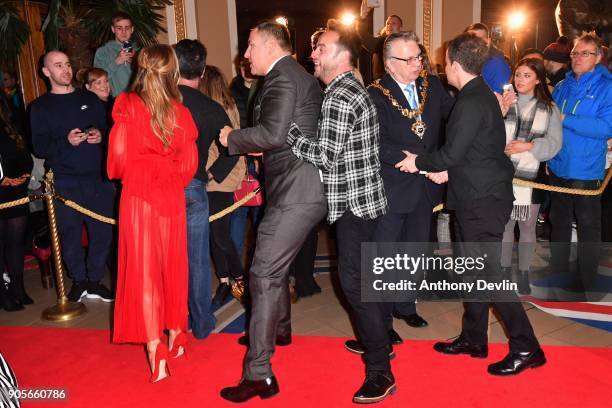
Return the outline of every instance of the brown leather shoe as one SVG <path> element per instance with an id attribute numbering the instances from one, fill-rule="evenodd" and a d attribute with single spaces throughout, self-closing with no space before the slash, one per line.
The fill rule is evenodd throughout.
<path id="1" fill-rule="evenodd" d="M 222 389 L 220 393 L 221 397 L 229 401 L 239 403 L 244 402 L 258 395 L 262 399 L 269 398 L 279 393 L 279 387 L 276 378 L 273 376 L 262 380 L 242 380 L 236 387 L 229 387 Z"/>

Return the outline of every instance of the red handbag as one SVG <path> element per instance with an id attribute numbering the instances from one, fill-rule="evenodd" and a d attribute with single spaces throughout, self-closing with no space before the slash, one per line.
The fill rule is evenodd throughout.
<path id="1" fill-rule="evenodd" d="M 234 202 L 237 202 L 244 198 L 248 194 L 257 190 L 257 192 L 254 197 L 253 197 L 241 206 L 255 207 L 253 206 L 261 206 L 263 203 L 263 196 L 261 187 L 259 181 L 254 177 L 248 174 L 247 174 L 245 179 L 243 179 L 239 188 L 234 193 Z"/>

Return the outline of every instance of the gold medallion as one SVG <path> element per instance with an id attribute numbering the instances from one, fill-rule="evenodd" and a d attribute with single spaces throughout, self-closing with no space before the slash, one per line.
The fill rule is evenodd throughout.
<path id="1" fill-rule="evenodd" d="M 411 128 L 412 132 L 416 135 L 421 139 L 423 139 L 426 129 L 426 123 L 421 120 L 417 120 L 412 124 Z"/>

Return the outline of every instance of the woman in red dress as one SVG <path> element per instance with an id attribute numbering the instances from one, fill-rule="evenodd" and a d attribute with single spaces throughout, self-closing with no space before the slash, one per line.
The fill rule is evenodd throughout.
<path id="1" fill-rule="evenodd" d="M 178 357 L 184 353 L 186 340 L 188 277 L 185 189 L 195 173 L 198 160 L 196 146 L 197 130 L 190 113 L 180 102 L 178 61 L 172 47 L 165 45 L 153 45 L 140 51 L 138 58 L 139 69 L 131 92 L 119 94 L 113 109 L 114 124 L 110 136 L 107 169 L 110 178 L 121 179 L 123 185 L 119 213 L 119 260 L 117 290 L 114 315 L 114 343 L 142 343 L 146 345 L 152 376 L 150 381 L 155 382 L 167 377 L 166 361 L 168 357 Z M 162 341 L 164 328 L 169 330 L 169 350 Z"/>

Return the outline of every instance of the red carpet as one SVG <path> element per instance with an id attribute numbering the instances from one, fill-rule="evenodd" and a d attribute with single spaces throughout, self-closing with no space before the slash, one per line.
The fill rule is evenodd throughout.
<path id="1" fill-rule="evenodd" d="M 239 381 L 244 348 L 236 343 L 236 335 L 217 334 L 203 341 L 190 340 L 188 347 L 188 360 L 170 365 L 172 377 L 157 384 L 150 384 L 144 349 L 138 346 L 110 344 L 109 331 L 92 330 L 18 327 L 1 327 L 0 332 L 0 350 L 12 366 L 22 387 L 67 388 L 69 395 L 68 403 L 24 403 L 23 407 L 200 407 L 235 406 L 218 398 L 219 389 Z M 582 407 L 608 407 L 612 396 L 612 349 L 551 346 L 545 348 L 549 363 L 543 367 L 528 371 L 517 377 L 499 378 L 486 374 L 486 365 L 503 357 L 507 349 L 506 345 L 492 345 L 489 359 L 481 360 L 463 356 L 446 356 L 433 352 L 431 341 L 409 341 L 396 348 L 397 357 L 392 363 L 399 391 L 377 406 L 384 407 Z M 362 382 L 363 367 L 359 358 L 345 351 L 342 338 L 301 336 L 294 338 L 294 345 L 280 348 L 272 360 L 282 393 L 269 400 L 254 399 L 245 405 L 252 407 L 350 407 L 352 395 Z"/>

